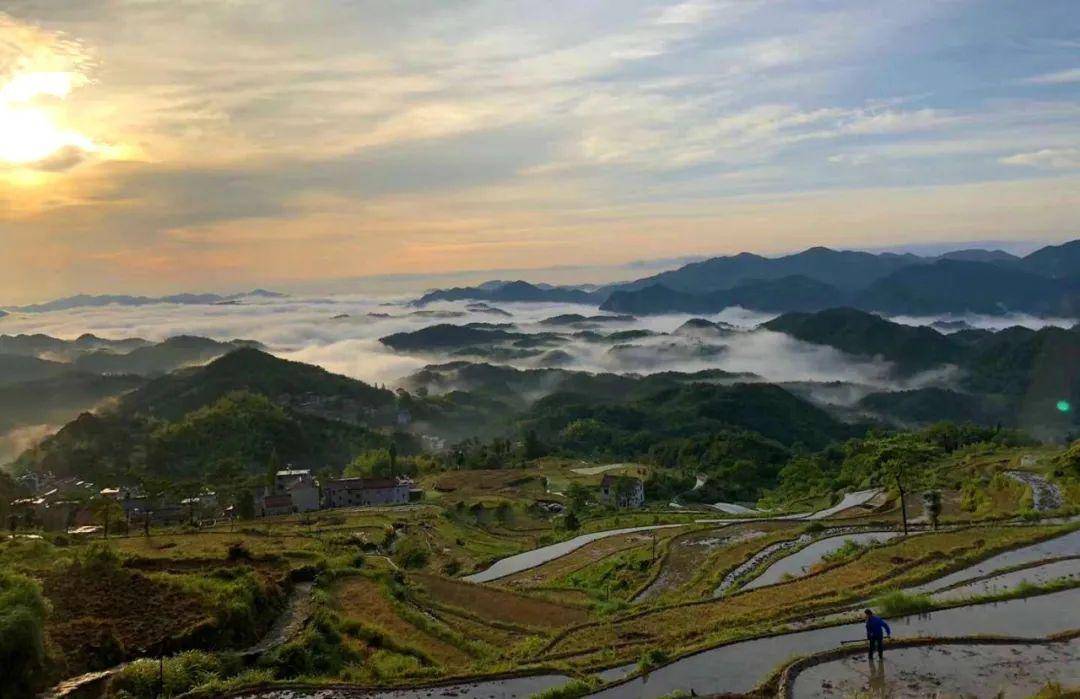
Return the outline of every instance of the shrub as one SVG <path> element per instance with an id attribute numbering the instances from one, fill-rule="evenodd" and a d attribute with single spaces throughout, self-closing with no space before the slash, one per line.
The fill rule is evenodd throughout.
<path id="1" fill-rule="evenodd" d="M 429 553 L 419 542 L 412 538 L 406 538 L 397 545 L 394 555 L 394 560 L 402 567 L 408 569 L 422 568 L 427 564 L 429 557 Z"/>
<path id="2" fill-rule="evenodd" d="M 897 616 L 924 612 L 933 608 L 934 604 L 932 596 L 926 594 L 910 593 L 899 590 L 891 590 L 880 595 L 874 599 L 873 604 L 882 614 L 889 616 Z"/>
<path id="3" fill-rule="evenodd" d="M 581 679 L 574 679 L 564 685 L 553 687 L 532 695 L 531 699 L 577 699 L 593 692 L 595 685 Z"/>
<path id="4" fill-rule="evenodd" d="M 348 661 L 355 659 L 355 654 L 342 644 L 342 635 L 335 620 L 325 607 L 321 607 L 313 614 L 312 621 L 302 634 L 294 640 L 277 648 L 260 659 L 260 666 L 273 669 L 279 678 L 287 679 L 302 676 L 315 675 L 336 676 Z"/>
<path id="5" fill-rule="evenodd" d="M 44 622 L 47 612 L 47 606 L 37 583 L 30 578 L 7 571 L 0 571 L 0 669 L 0 696 L 19 696 L 31 694 L 35 680 L 42 676 L 47 659 L 44 636 Z"/>
<path id="6" fill-rule="evenodd" d="M 652 648 L 642 653 L 640 657 L 638 665 L 641 670 L 645 671 L 663 664 L 668 660 L 668 654 L 663 649 L 657 648 Z"/>
<path id="7" fill-rule="evenodd" d="M 843 543 L 839 548 L 832 552 L 822 556 L 822 561 L 826 563 L 835 563 L 853 557 L 868 547 L 852 539 L 845 539 Z"/>
<path id="8" fill-rule="evenodd" d="M 118 694 L 122 692 L 131 697 L 149 699 L 159 696 L 159 671 L 163 675 L 165 696 L 176 696 L 199 686 L 238 672 L 242 668 L 237 656 L 216 654 L 192 650 L 165 658 L 159 670 L 159 661 L 154 659 L 142 659 L 132 662 L 117 674 L 111 686 Z"/>
<path id="9" fill-rule="evenodd" d="M 229 561 L 252 560 L 252 554 L 243 542 L 233 542 L 228 545 L 227 558 Z"/>

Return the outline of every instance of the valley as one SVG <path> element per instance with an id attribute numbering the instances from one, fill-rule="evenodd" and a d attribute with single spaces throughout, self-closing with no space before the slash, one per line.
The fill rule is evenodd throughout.
<path id="1" fill-rule="evenodd" d="M 638 315 L 610 309 L 593 291 L 492 285 L 391 301 L 295 298 L 275 293 L 211 303 L 209 321 L 195 312 L 198 297 L 13 310 L 0 321 L 0 424 L 18 439 L 0 476 L 0 600 L 6 645 L 4 690 L 15 696 L 196 697 L 436 696 L 665 697 L 680 693 L 810 696 L 871 681 L 928 683 L 917 664 L 955 651 L 988 681 L 1006 682 L 991 669 L 999 644 L 1022 656 L 1069 659 L 1080 621 L 1071 616 L 1079 573 L 1080 456 L 1073 405 L 1080 400 L 1080 331 L 1045 316 L 968 314 L 934 324 L 852 308 L 726 308 L 718 313 Z M 896 675 L 863 675 L 848 656 L 865 606 L 881 612 L 895 626 Z M 1075 681 L 1057 670 L 1016 680 L 1016 692 Z M 79 323 L 80 335 L 29 333 Z M 968 612 L 974 605 L 996 605 L 994 615 Z M 104 332 L 123 323 L 131 336 Z"/>

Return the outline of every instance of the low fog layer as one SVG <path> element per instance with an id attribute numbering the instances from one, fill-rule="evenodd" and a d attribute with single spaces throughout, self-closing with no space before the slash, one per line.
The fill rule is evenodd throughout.
<path id="1" fill-rule="evenodd" d="M 0 320 L 0 334 L 39 333 L 70 339 L 87 332 L 109 338 L 140 337 L 155 341 L 179 334 L 193 334 L 220 340 L 239 338 L 257 340 L 280 357 L 319 365 L 329 370 L 371 382 L 394 386 L 403 377 L 428 364 L 454 359 L 443 353 L 409 354 L 392 351 L 377 340 L 392 333 L 415 331 L 435 324 L 514 323 L 517 331 L 574 333 L 582 328 L 541 325 L 539 321 L 561 314 L 597 315 L 596 307 L 567 304 L 509 303 L 497 305 L 513 317 L 482 310 L 471 310 L 468 302 L 434 304 L 418 311 L 402 302 L 387 302 L 352 296 L 251 300 L 239 305 L 184 306 L 167 304 L 137 307 L 114 306 L 35 314 L 13 314 Z M 738 330 L 705 340 L 667 335 L 694 316 L 682 314 L 644 317 L 633 321 L 598 324 L 589 328 L 601 334 L 630 329 L 643 329 L 662 334 L 623 341 L 615 352 L 610 342 L 575 339 L 559 346 L 562 368 L 622 372 L 691 371 L 713 368 L 739 373 L 751 373 L 771 382 L 844 382 L 869 387 L 901 387 L 889 379 L 891 367 L 887 363 L 855 359 L 829 347 L 808 344 L 779 333 L 753 328 L 775 316 L 735 307 L 705 318 L 733 325 Z M 1016 323 L 1037 328 L 1047 324 L 1072 325 L 1071 319 L 970 316 L 950 319 L 975 327 L 998 328 Z M 939 372 L 909 379 L 903 387 L 938 383 L 949 378 Z M 538 366 L 537 357 L 501 362 L 525 368 Z M 899 318 L 904 323 L 931 324 L 940 318 Z"/>

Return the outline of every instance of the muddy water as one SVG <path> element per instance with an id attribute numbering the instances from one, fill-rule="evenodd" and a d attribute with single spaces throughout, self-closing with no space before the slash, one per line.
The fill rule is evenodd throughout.
<path id="1" fill-rule="evenodd" d="M 1042 475 L 1024 471 L 1007 471 L 1006 475 L 1030 487 L 1033 495 L 1032 507 L 1036 511 L 1041 512 L 1058 509 L 1062 506 L 1062 495 L 1058 486 L 1050 482 Z"/>
<path id="2" fill-rule="evenodd" d="M 1040 543 L 999 554 L 972 566 L 927 583 L 911 588 L 910 592 L 933 592 L 955 584 L 993 573 L 993 572 L 1015 566 L 1033 563 L 1050 558 L 1080 554 L 1080 529 L 1068 534 Z"/>
<path id="3" fill-rule="evenodd" d="M 699 653 L 658 669 L 648 675 L 594 694 L 595 699 L 646 699 L 662 696 L 678 690 L 703 694 L 726 692 L 749 692 L 783 662 L 795 656 L 806 655 L 836 647 L 849 640 L 862 641 L 865 637 L 864 625 L 857 623 L 741 642 Z M 1080 627 L 1080 588 L 1029 599 L 945 610 L 922 616 L 916 615 L 889 621 L 894 637 L 986 635 L 990 634 L 1029 637 L 1045 637 L 1051 634 Z M 886 649 L 886 663 L 893 653 Z"/>
<path id="4" fill-rule="evenodd" d="M 1040 585 L 1063 579 L 1080 580 L 1080 559 L 1073 558 L 1002 574 L 982 580 L 961 585 L 955 588 L 933 594 L 935 600 L 946 601 L 956 600 L 999 593 L 1015 588 L 1023 582 Z"/>
<path id="5" fill-rule="evenodd" d="M 334 699 L 348 697 L 363 697 L 367 699 L 432 699 L 442 697 L 456 697 L 460 699 L 507 699 L 524 698 L 551 688 L 561 686 L 569 682 L 571 678 L 561 675 L 539 675 L 490 681 L 471 684 L 403 690 L 373 692 L 369 690 L 333 688 L 304 690 L 262 690 L 233 695 L 250 699 Z"/>
<path id="6" fill-rule="evenodd" d="M 781 582 L 787 576 L 799 576 L 808 572 L 809 568 L 822 561 L 824 557 L 840 549 L 850 540 L 862 545 L 886 541 L 901 535 L 901 532 L 865 532 L 831 537 L 819 540 L 792 554 L 774 563 L 759 576 L 744 586 L 743 589 L 752 589 Z"/>
<path id="7" fill-rule="evenodd" d="M 535 549 L 501 559 L 485 570 L 462 578 L 470 582 L 481 583 L 490 582 L 537 566 L 560 557 L 597 540 L 622 534 L 685 526 L 685 524 L 670 524 L 668 525 L 656 525 L 610 530 L 582 535 L 566 541 Z"/>
<path id="8" fill-rule="evenodd" d="M 884 663 L 869 663 L 862 654 L 841 660 L 821 664 L 805 670 L 794 679 L 793 694 L 797 699 L 858 696 L 879 697 L 976 696 L 1018 698 L 1031 696 L 1048 682 L 1055 681 L 1066 687 L 1080 684 L 1080 641 L 1038 645 L 946 645 L 890 651 Z"/>

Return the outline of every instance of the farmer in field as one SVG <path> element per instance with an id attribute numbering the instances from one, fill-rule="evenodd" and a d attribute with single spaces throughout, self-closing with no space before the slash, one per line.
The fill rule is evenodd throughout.
<path id="1" fill-rule="evenodd" d="M 876 647 L 879 659 L 883 659 L 883 639 L 885 634 L 891 637 L 891 630 L 887 623 L 880 617 L 874 614 L 869 608 L 864 611 L 866 619 L 866 631 L 868 643 L 868 650 L 869 658 L 872 663 L 875 647 Z"/>

